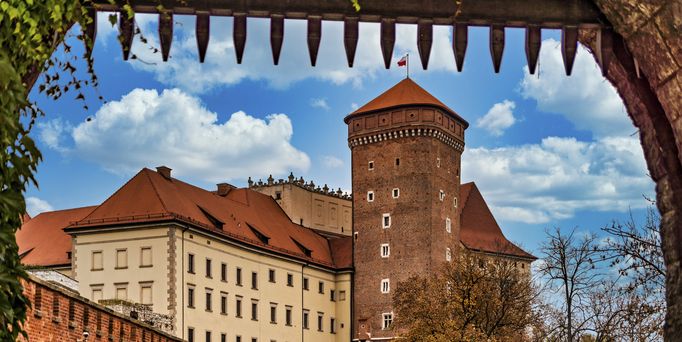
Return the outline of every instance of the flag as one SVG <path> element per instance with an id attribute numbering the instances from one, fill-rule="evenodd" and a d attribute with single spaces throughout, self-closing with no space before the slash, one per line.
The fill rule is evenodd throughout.
<path id="1" fill-rule="evenodd" d="M 407 56 L 403 56 L 397 63 L 397 64 L 399 67 L 406 66 L 407 60 Z"/>

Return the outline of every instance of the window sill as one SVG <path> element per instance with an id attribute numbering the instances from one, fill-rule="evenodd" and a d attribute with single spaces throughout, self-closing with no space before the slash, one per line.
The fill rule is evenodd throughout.
<path id="1" fill-rule="evenodd" d="M 103 268 L 93 268 L 92 267 L 91 272 L 99 271 L 103 271 Z"/>
<path id="2" fill-rule="evenodd" d="M 154 266 L 152 265 L 141 265 L 138 267 L 143 268 L 151 268 Z"/>
<path id="3" fill-rule="evenodd" d="M 52 323 L 53 322 L 58 324 L 59 323 L 61 323 L 61 318 L 57 317 L 53 317 L 52 319 Z"/>
<path id="4" fill-rule="evenodd" d="M 40 310 L 35 310 L 34 313 L 34 317 L 38 318 L 42 318 L 43 316 L 42 311 Z"/>
<path id="5" fill-rule="evenodd" d="M 113 269 L 117 270 L 121 270 L 129 268 L 126 266 L 124 267 L 116 267 Z"/>

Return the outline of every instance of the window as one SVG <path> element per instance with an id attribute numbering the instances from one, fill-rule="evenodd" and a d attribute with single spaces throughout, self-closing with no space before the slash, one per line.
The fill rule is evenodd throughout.
<path id="1" fill-rule="evenodd" d="M 290 306 L 285 306 L 285 323 L 287 326 L 291 326 L 292 324 L 292 307 Z"/>
<path id="2" fill-rule="evenodd" d="M 322 312 L 318 312 L 317 323 L 317 330 L 321 332 L 323 331 L 323 314 Z"/>
<path id="3" fill-rule="evenodd" d="M 452 257 L 451 256 L 451 252 L 450 248 L 446 248 L 446 261 L 450 262 Z"/>
<path id="4" fill-rule="evenodd" d="M 388 258 L 390 254 L 390 248 L 389 244 L 381 244 L 380 250 L 380 254 L 382 258 Z"/>
<path id="5" fill-rule="evenodd" d="M 336 291 L 334 289 L 330 289 L 330 301 L 335 302 L 336 300 Z"/>
<path id="6" fill-rule="evenodd" d="M 205 341 L 207 342 L 211 342 L 211 333 L 210 331 L 206 331 L 205 334 Z"/>
<path id="7" fill-rule="evenodd" d="M 318 291 L 320 294 L 324 294 L 324 282 L 320 281 L 319 280 L 318 287 Z"/>
<path id="8" fill-rule="evenodd" d="M 220 313 L 224 315 L 228 314 L 227 313 L 227 293 L 221 292 L 220 307 Z"/>
<path id="9" fill-rule="evenodd" d="M 446 230 L 447 233 L 451 233 L 451 220 L 448 216 L 448 218 L 446 218 L 446 222 L 445 226 Z"/>
<path id="10" fill-rule="evenodd" d="M 237 268 L 236 271 L 236 285 L 241 286 L 242 286 L 242 270 L 241 268 Z"/>
<path id="11" fill-rule="evenodd" d="M 194 255 L 192 254 L 188 254 L 188 263 L 187 272 L 190 273 L 194 274 L 195 273 L 194 268 Z"/>
<path id="12" fill-rule="evenodd" d="M 221 263 L 221 281 L 226 282 L 227 280 L 227 264 L 225 263 Z"/>
<path id="13" fill-rule="evenodd" d="M 258 276 L 257 272 L 252 272 L 251 277 L 251 288 L 254 289 L 258 289 Z"/>
<path id="14" fill-rule="evenodd" d="M 276 324 L 277 322 L 276 314 L 277 304 L 275 303 L 270 303 L 270 323 Z"/>
<path id="15" fill-rule="evenodd" d="M 303 312 L 303 328 L 305 329 L 309 329 L 309 310 L 304 309 Z"/>
<path id="16" fill-rule="evenodd" d="M 188 286 L 187 299 L 187 304 L 188 308 L 194 308 L 194 287 L 192 286 Z"/>
<path id="17" fill-rule="evenodd" d="M 442 189 L 441 191 L 440 189 L 439 196 L 440 201 L 443 201 L 445 197 L 445 193 Z"/>
<path id="18" fill-rule="evenodd" d="M 251 342 L 257 342 L 257 338 L 253 337 L 252 339 L 251 337 Z"/>
<path id="19" fill-rule="evenodd" d="M 206 265 L 205 263 L 206 268 L 205 272 L 207 278 L 212 278 L 212 260 L 208 258 L 206 258 Z"/>
<path id="20" fill-rule="evenodd" d="M 127 249 L 117 249 L 116 252 L 116 269 L 123 269 L 127 268 Z"/>
<path id="21" fill-rule="evenodd" d="M 92 290 L 92 294 L 91 299 L 93 302 L 98 303 L 103 297 L 103 293 L 102 288 L 93 288 Z"/>
<path id="22" fill-rule="evenodd" d="M 441 162 L 440 158 L 437 158 L 436 160 L 436 164 L 437 168 L 440 168 L 441 164 Z"/>
<path id="23" fill-rule="evenodd" d="M 400 164 L 400 158 L 396 158 L 395 163 L 396 166 L 399 166 Z"/>
<path id="24" fill-rule="evenodd" d="M 242 342 L 241 336 L 237 335 L 235 341 L 238 342 Z"/>
<path id="25" fill-rule="evenodd" d="M 334 334 L 335 332 L 336 334 L 336 322 L 334 317 L 330 318 L 330 333 Z"/>
<path id="26" fill-rule="evenodd" d="M 399 197 L 399 188 L 394 188 L 392 191 L 392 196 L 394 199 Z"/>
<path id="27" fill-rule="evenodd" d="M 287 286 L 293 286 L 293 274 L 289 273 L 287 275 Z"/>
<path id="28" fill-rule="evenodd" d="M 258 301 L 253 299 L 252 298 L 251 307 L 251 319 L 255 321 L 259 320 L 258 319 Z"/>
<path id="29" fill-rule="evenodd" d="M 389 213 L 384 213 L 382 217 L 382 226 L 384 229 L 389 228 L 390 228 L 391 222 L 391 217 Z"/>
<path id="30" fill-rule="evenodd" d="M 305 290 L 309 290 L 309 279 L 304 277 L 303 280 L 303 289 Z"/>
<path id="31" fill-rule="evenodd" d="M 275 199 L 277 200 L 281 200 L 282 198 L 282 192 L 280 191 L 276 191 L 275 194 Z"/>
<path id="32" fill-rule="evenodd" d="M 345 301 L 346 299 L 346 291 L 339 291 L 339 296 L 338 294 L 339 301 Z"/>
<path id="33" fill-rule="evenodd" d="M 390 292 L 390 281 L 387 277 L 387 279 L 382 279 L 381 282 L 381 293 L 386 294 Z"/>
<path id="34" fill-rule="evenodd" d="M 393 321 L 393 314 L 391 313 L 383 313 L 382 326 L 382 330 L 385 330 L 390 329 Z"/>
<path id="35" fill-rule="evenodd" d="M 269 282 L 274 283 L 276 282 L 276 274 L 274 269 L 269 269 L 268 276 L 268 278 Z"/>
<path id="36" fill-rule="evenodd" d="M 458 204 L 458 199 L 456 196 L 453 201 L 453 207 L 456 208 L 457 208 Z"/>
<path id="37" fill-rule="evenodd" d="M 152 294 L 152 283 L 150 282 L 141 282 L 140 285 L 140 303 L 146 305 L 150 305 L 153 303 Z"/>
<path id="38" fill-rule="evenodd" d="M 225 333 L 221 333 L 221 337 L 220 341 L 222 342 L 226 342 L 227 340 L 227 335 Z"/>
<path id="39" fill-rule="evenodd" d="M 116 299 L 122 300 L 126 300 L 128 299 L 127 292 L 127 283 L 122 283 L 120 284 L 115 284 L 116 290 Z"/>
<path id="40" fill-rule="evenodd" d="M 92 265 L 91 270 L 94 271 L 98 271 L 103 269 L 103 252 L 101 251 L 93 251 L 92 254 Z"/>
<path id="41" fill-rule="evenodd" d="M 373 169 L 374 171 L 374 163 L 373 161 L 369 161 L 368 164 L 368 170 L 372 171 Z"/>
<path id="42" fill-rule="evenodd" d="M 212 310 L 212 289 L 206 288 L 205 291 L 205 310 L 209 312 L 213 311 Z"/>
<path id="43" fill-rule="evenodd" d="M 187 341 L 190 342 L 194 342 L 194 328 L 189 327 L 187 333 Z"/>
<path id="44" fill-rule="evenodd" d="M 240 296 L 236 296 L 236 304 L 235 313 L 236 317 L 241 318 L 242 316 L 242 297 Z"/>
<path id="45" fill-rule="evenodd" d="M 140 254 L 140 267 L 151 267 L 152 265 L 152 251 L 151 247 L 141 247 Z"/>
<path id="46" fill-rule="evenodd" d="M 372 191 L 368 191 L 367 194 L 367 201 L 369 202 L 373 202 L 374 200 L 374 192 Z"/>

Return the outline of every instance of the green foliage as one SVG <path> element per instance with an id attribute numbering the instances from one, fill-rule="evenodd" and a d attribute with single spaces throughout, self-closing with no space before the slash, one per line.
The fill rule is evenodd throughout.
<path id="1" fill-rule="evenodd" d="M 14 234 L 21 225 L 26 208 L 23 194 L 29 184 L 36 184 L 34 174 L 42 155 L 29 135 L 37 117 L 42 114 L 41 110 L 28 100 L 28 93 L 41 72 L 51 68 L 53 74 L 47 73 L 44 80 L 38 90 L 55 99 L 71 89 L 80 89 L 82 84 L 96 83 L 92 69 L 92 60 L 86 55 L 90 80 L 82 81 L 75 76 L 76 69 L 70 60 L 62 61 L 51 55 L 57 46 L 63 42 L 68 31 L 75 22 L 84 25 L 93 21 L 87 14 L 86 1 L 60 0 L 1 0 L 0 5 L 0 341 L 12 341 L 23 334 L 22 324 L 26 316 L 28 301 L 23 295 L 20 281 L 26 274 L 20 262 Z M 71 74 L 71 80 L 60 80 L 59 74 L 66 72 Z M 81 34 L 78 38 L 92 48 L 92 42 Z M 65 56 L 70 54 L 70 46 L 64 45 Z M 81 92 L 76 98 L 82 98 Z"/>

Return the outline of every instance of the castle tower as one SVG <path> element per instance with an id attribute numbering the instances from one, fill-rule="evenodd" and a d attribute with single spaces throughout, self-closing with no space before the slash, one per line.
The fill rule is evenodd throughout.
<path id="1" fill-rule="evenodd" d="M 392 300 L 393 293 L 398 284 L 413 275 L 433 272 L 443 263 L 449 260 L 459 242 L 458 200 L 460 183 L 460 161 L 464 146 L 464 130 L 469 126 L 465 120 L 414 82 L 407 78 L 346 117 L 344 121 L 348 126 L 348 140 L 352 155 L 353 229 L 354 239 L 353 340 L 385 340 L 398 334 L 391 327 L 393 317 Z"/>

